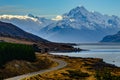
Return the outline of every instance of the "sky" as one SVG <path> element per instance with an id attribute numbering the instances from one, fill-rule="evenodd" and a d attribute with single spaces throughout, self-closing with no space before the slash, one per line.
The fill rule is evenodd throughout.
<path id="1" fill-rule="evenodd" d="M 114 15 L 116 15 L 120 17 L 120 0 L 0 0 L 0 15 L 6 15 L 4 14 L 11 15 L 22 15 L 33 14 L 33 15 L 45 17 L 50 18 L 54 17 L 58 15 L 61 15 L 65 13 L 70 11 L 72 9 L 78 6 L 83 6 L 90 11 L 95 11 L 99 12 L 103 14 Z"/>

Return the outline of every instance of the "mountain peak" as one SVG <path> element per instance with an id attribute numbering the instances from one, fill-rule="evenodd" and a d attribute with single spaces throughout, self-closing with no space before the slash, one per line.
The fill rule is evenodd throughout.
<path id="1" fill-rule="evenodd" d="M 43 19 L 46 20 L 46 18 L 44 17 L 34 16 L 33 14 L 29 14 L 26 16 L 30 17 L 39 19 Z"/>
<path id="2" fill-rule="evenodd" d="M 83 13 L 81 12 L 86 12 L 87 11 L 85 7 L 84 9 L 84 6 L 77 6 L 77 7 L 71 10 L 71 11 L 78 12 L 76 13 L 80 12 Z"/>
<path id="3" fill-rule="evenodd" d="M 74 8 L 76 10 L 86 10 L 84 6 L 76 6 L 78 7 Z"/>
<path id="4" fill-rule="evenodd" d="M 26 16 L 34 18 L 35 16 L 33 14 L 29 14 Z"/>
<path id="5" fill-rule="evenodd" d="M 70 12 L 64 15 L 67 16 L 77 18 L 77 17 L 80 18 L 82 16 L 86 16 L 86 14 L 89 14 L 89 10 L 88 12 L 86 8 L 83 7 L 85 6 L 77 6 L 77 7 L 69 11 Z"/>

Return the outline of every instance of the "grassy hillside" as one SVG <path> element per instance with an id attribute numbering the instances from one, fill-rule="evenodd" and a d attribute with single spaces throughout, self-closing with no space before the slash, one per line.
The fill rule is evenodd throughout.
<path id="1" fill-rule="evenodd" d="M 54 58 L 61 59 L 67 62 L 68 64 L 67 66 L 61 69 L 45 73 L 36 75 L 34 76 L 28 77 L 22 80 L 120 80 L 120 68 L 118 67 L 116 67 L 113 65 L 108 64 L 104 62 L 103 61 L 102 59 L 94 58 L 79 58 L 60 56 L 54 56 Z"/>
<path id="2" fill-rule="evenodd" d="M 31 72 L 35 72 L 40 70 L 53 67 L 59 65 L 57 63 L 52 61 L 46 54 L 42 54 L 38 53 L 34 56 L 36 56 L 36 60 L 33 62 L 28 61 L 24 60 L 13 60 L 9 62 L 6 63 L 3 68 L 0 68 L 0 80 L 2 80 L 6 78 L 13 77 L 19 75 L 26 74 Z"/>

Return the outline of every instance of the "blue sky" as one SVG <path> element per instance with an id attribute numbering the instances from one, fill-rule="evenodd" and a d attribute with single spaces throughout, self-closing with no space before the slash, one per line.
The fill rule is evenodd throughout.
<path id="1" fill-rule="evenodd" d="M 118 15 L 120 18 L 120 0 L 0 0 L 0 12 L 1 16 L 3 14 L 20 15 L 25 15 L 30 13 L 36 15 L 47 17 L 49 18 L 54 17 L 57 15 L 59 15 L 63 14 L 67 12 L 73 8 L 74 8 L 80 5 L 84 6 L 84 7 L 90 11 L 97 11 L 103 14 L 114 15 Z"/>

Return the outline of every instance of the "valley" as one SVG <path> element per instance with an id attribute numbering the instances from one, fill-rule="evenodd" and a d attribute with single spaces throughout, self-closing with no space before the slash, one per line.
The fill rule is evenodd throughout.
<path id="1" fill-rule="evenodd" d="M 103 1 L 89 0 L 58 0 L 60 1 L 53 0 L 49 1 L 39 0 L 17 0 L 19 1 L 13 0 L 4 0 L 0 2 L 0 80 L 120 80 L 120 22 L 120 14 L 119 10 L 120 4 L 119 6 L 120 1 L 107 0 Z"/>

